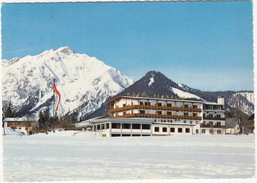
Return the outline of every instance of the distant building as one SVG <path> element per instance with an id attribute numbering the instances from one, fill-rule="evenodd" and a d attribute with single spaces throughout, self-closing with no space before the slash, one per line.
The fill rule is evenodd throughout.
<path id="1" fill-rule="evenodd" d="M 3 120 L 4 124 L 4 128 L 9 127 L 17 131 L 21 132 L 25 134 L 31 134 L 35 133 L 38 129 L 38 122 L 34 120 L 26 118 L 6 118 Z"/>
<path id="2" fill-rule="evenodd" d="M 76 124 L 76 127 L 80 127 L 95 133 L 95 136 L 111 137 L 118 136 L 162 136 L 180 134 L 225 134 L 225 121 L 224 98 L 222 97 L 218 98 L 218 103 L 210 103 L 197 100 L 173 99 L 156 98 L 140 97 L 118 96 L 107 103 L 111 106 L 109 112 L 110 117 L 102 119 L 92 119 Z"/>

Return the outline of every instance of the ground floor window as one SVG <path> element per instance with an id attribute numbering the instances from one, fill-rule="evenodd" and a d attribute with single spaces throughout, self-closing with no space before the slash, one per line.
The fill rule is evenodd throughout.
<path id="1" fill-rule="evenodd" d="M 186 133 L 190 133 L 190 128 L 186 128 Z"/>
<path id="2" fill-rule="evenodd" d="M 206 130 L 204 129 L 202 129 L 202 133 L 206 133 Z"/>
<path id="3" fill-rule="evenodd" d="M 123 125 L 122 123 L 122 129 L 130 129 L 131 127 L 131 125 L 129 124 L 124 123 Z"/>
<path id="4" fill-rule="evenodd" d="M 178 133 L 182 133 L 182 128 L 178 128 Z"/>
<path id="5" fill-rule="evenodd" d="M 120 134 L 113 134 L 110 136 L 115 137 L 120 137 Z"/>
<path id="6" fill-rule="evenodd" d="M 132 129 L 141 129 L 141 125 L 139 124 L 132 124 Z"/>
<path id="7" fill-rule="evenodd" d="M 196 128 L 196 134 L 200 133 L 199 132 L 198 128 L 197 130 Z"/>
<path id="8" fill-rule="evenodd" d="M 142 129 L 150 129 L 150 124 L 142 124 Z"/>
<path id="9" fill-rule="evenodd" d="M 214 133 L 213 129 L 210 129 L 209 132 L 211 134 L 213 134 Z"/>
<path id="10" fill-rule="evenodd" d="M 217 130 L 217 133 L 220 134 L 222 133 L 221 130 Z"/>
<path id="11" fill-rule="evenodd" d="M 155 127 L 155 132 L 159 132 L 159 127 Z"/>
<path id="12" fill-rule="evenodd" d="M 167 128 L 165 127 L 163 127 L 162 131 L 165 132 L 167 132 Z"/>
<path id="13" fill-rule="evenodd" d="M 120 129 L 120 123 L 112 123 L 112 128 L 115 129 Z"/>
<path id="14" fill-rule="evenodd" d="M 175 132 L 175 128 L 170 128 L 170 132 Z"/>

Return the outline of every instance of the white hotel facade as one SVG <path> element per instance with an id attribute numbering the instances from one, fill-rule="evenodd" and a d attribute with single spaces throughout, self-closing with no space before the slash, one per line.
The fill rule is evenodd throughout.
<path id="1" fill-rule="evenodd" d="M 142 97 L 118 96 L 107 103 L 110 104 L 109 117 L 105 118 L 96 118 L 78 123 L 77 122 L 76 127 L 84 129 L 91 132 L 94 136 L 105 137 L 117 137 L 140 136 L 157 136 L 180 135 L 214 134 L 225 134 L 225 122 L 224 97 L 218 97 L 217 103 L 194 100 L 174 99 L 154 98 Z"/>

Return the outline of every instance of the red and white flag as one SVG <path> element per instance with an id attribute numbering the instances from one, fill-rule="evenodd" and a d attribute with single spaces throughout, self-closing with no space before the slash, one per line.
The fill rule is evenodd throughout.
<path id="1" fill-rule="evenodd" d="M 54 88 L 53 89 L 56 94 L 57 94 L 58 98 L 58 102 L 56 103 L 55 110 L 57 111 L 60 103 L 61 95 L 59 91 L 57 90 L 55 82 L 54 83 Z"/>

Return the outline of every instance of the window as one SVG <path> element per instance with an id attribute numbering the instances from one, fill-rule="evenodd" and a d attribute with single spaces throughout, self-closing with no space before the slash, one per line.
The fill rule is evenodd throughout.
<path id="1" fill-rule="evenodd" d="M 113 134 L 110 136 L 115 137 L 120 137 L 121 134 Z"/>
<path id="2" fill-rule="evenodd" d="M 140 102 L 140 105 L 144 105 L 144 103 L 142 102 Z"/>
<path id="3" fill-rule="evenodd" d="M 142 129 L 150 129 L 150 124 L 142 124 Z"/>
<path id="4" fill-rule="evenodd" d="M 186 120 L 184 120 L 184 123 L 186 123 Z"/>
<path id="5" fill-rule="evenodd" d="M 101 124 L 101 129 L 104 129 L 104 124 Z"/>
<path id="6" fill-rule="evenodd" d="M 172 115 L 172 112 L 167 112 L 167 115 Z"/>
<path id="7" fill-rule="evenodd" d="M 186 128 L 186 133 L 190 133 L 190 128 Z"/>
<path id="8" fill-rule="evenodd" d="M 165 127 L 163 127 L 162 131 L 165 132 L 167 132 L 167 128 Z"/>
<path id="9" fill-rule="evenodd" d="M 174 132 L 173 133 L 175 132 L 175 128 L 170 128 L 170 132 Z"/>
<path id="10" fill-rule="evenodd" d="M 157 103 L 157 106 L 162 106 L 162 103 Z"/>
<path id="11" fill-rule="evenodd" d="M 186 108 L 189 108 L 189 106 L 187 105 L 183 106 Z"/>
<path id="12" fill-rule="evenodd" d="M 167 107 L 172 107 L 172 104 L 167 104 Z"/>
<path id="13" fill-rule="evenodd" d="M 182 128 L 178 128 L 178 133 L 182 133 Z"/>
<path id="14" fill-rule="evenodd" d="M 123 112 L 123 115 L 126 115 L 126 112 Z"/>
<path id="15" fill-rule="evenodd" d="M 120 129 L 120 123 L 112 123 L 112 128 L 115 129 Z"/>
<path id="16" fill-rule="evenodd" d="M 198 128 L 197 130 L 196 128 L 196 134 L 200 133 L 199 132 Z"/>
<path id="17" fill-rule="evenodd" d="M 159 132 L 159 127 L 155 127 L 155 132 Z"/>
<path id="18" fill-rule="evenodd" d="M 150 102 L 145 102 L 146 107 L 147 106 L 150 106 Z"/>
<path id="19" fill-rule="evenodd" d="M 124 123 L 123 125 L 122 123 L 122 129 L 130 129 L 131 127 L 131 125 L 129 124 Z"/>
<path id="20" fill-rule="evenodd" d="M 161 115 L 162 115 L 162 111 L 156 111 L 156 114 Z"/>
<path id="21" fill-rule="evenodd" d="M 141 129 L 141 125 L 139 124 L 132 124 L 132 129 Z"/>
<path id="22" fill-rule="evenodd" d="M 193 116 L 196 116 L 194 117 L 198 116 L 197 113 L 193 113 Z"/>
<path id="23" fill-rule="evenodd" d="M 209 133 L 212 134 L 214 133 L 213 129 L 209 129 Z"/>
<path id="24" fill-rule="evenodd" d="M 140 114 L 145 114 L 145 110 L 140 110 Z"/>
<path id="25" fill-rule="evenodd" d="M 220 134 L 221 134 L 221 130 L 217 130 L 217 133 Z"/>
<path id="26" fill-rule="evenodd" d="M 207 116 L 212 117 L 213 117 L 213 114 L 210 114 Z"/>
<path id="27" fill-rule="evenodd" d="M 209 123 L 210 126 L 213 126 L 213 122 L 211 120 Z"/>
<path id="28" fill-rule="evenodd" d="M 127 104 L 123 104 L 123 107 L 127 106 L 125 105 Z"/>
<path id="29" fill-rule="evenodd" d="M 205 129 L 202 129 L 202 132 L 203 134 L 207 132 L 206 131 Z"/>
<path id="30" fill-rule="evenodd" d="M 221 115 L 219 114 L 216 115 L 217 118 L 221 118 Z"/>
<path id="31" fill-rule="evenodd" d="M 217 122 L 216 125 L 217 126 L 221 126 L 221 122 Z"/>
<path id="32" fill-rule="evenodd" d="M 193 109 L 197 109 L 197 105 L 193 105 Z"/>
<path id="33" fill-rule="evenodd" d="M 184 113 L 184 116 L 188 116 L 189 114 L 188 113 Z"/>
<path id="34" fill-rule="evenodd" d="M 106 129 L 109 129 L 109 123 L 106 123 Z"/>

